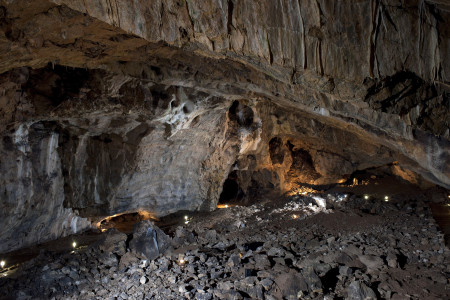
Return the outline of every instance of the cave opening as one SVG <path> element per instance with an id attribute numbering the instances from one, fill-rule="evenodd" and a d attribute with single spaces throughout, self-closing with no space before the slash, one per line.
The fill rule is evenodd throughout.
<path id="1" fill-rule="evenodd" d="M 242 190 L 239 185 L 238 176 L 237 170 L 232 170 L 234 171 L 230 172 L 227 178 L 224 182 L 218 203 L 220 205 L 235 205 L 239 203 L 243 198 L 244 194 Z"/>

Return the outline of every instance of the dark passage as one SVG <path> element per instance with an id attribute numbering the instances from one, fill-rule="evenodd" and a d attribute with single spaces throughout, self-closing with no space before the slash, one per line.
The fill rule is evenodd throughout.
<path id="1" fill-rule="evenodd" d="M 241 200 L 242 198 L 242 191 L 239 186 L 237 173 L 236 171 L 232 171 L 229 175 L 227 179 L 225 181 L 223 187 L 222 192 L 219 199 L 219 204 L 222 204 L 235 203 Z"/>

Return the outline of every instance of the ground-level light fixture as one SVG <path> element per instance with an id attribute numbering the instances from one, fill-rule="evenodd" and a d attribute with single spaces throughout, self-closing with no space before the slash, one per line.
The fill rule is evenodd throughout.
<path id="1" fill-rule="evenodd" d="M 292 219 L 297 219 L 300 217 L 298 215 L 294 214 L 290 217 L 292 217 Z"/>
<path id="2" fill-rule="evenodd" d="M 75 241 L 72 243 L 72 247 L 75 248 L 77 247 L 77 243 Z"/>
<path id="3" fill-rule="evenodd" d="M 387 196 L 385 196 L 384 199 L 385 202 L 388 202 L 389 201 L 389 197 Z"/>
<path id="4" fill-rule="evenodd" d="M 179 254 L 178 257 L 178 264 L 180 265 L 184 265 L 186 262 L 184 258 L 184 255 L 183 254 Z"/>
<path id="5" fill-rule="evenodd" d="M 365 194 L 364 199 L 368 200 L 370 198 L 368 197 L 370 196 L 366 195 Z"/>
<path id="6" fill-rule="evenodd" d="M 0 260 L 0 267 L 3 268 L 5 267 L 6 263 L 3 259 L 1 262 Z"/>
<path id="7" fill-rule="evenodd" d="M 216 208 L 217 207 L 219 209 L 230 208 L 234 206 L 235 205 L 229 204 L 217 204 Z"/>

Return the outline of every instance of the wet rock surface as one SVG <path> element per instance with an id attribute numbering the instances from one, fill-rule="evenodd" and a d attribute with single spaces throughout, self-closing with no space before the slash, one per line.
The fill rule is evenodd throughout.
<path id="1" fill-rule="evenodd" d="M 172 230 L 172 247 L 154 259 L 137 258 L 128 248 L 126 253 L 107 244 L 120 244 L 124 237 L 111 229 L 100 242 L 89 247 L 58 255 L 45 252 L 11 276 L 0 279 L 0 287 L 4 295 L 1 299 L 32 299 L 36 298 L 73 299 L 266 299 L 447 299 L 450 294 L 448 287 L 450 251 L 444 244 L 443 237 L 431 215 L 425 195 L 417 195 L 414 201 L 398 195 L 386 202 L 382 199 L 367 199 L 353 195 L 319 194 L 297 195 L 265 205 L 220 209 L 207 215 L 195 217 L 189 216 L 187 223 Z"/>

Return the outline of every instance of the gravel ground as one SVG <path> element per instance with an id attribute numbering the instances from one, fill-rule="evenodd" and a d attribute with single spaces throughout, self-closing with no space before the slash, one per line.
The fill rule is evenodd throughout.
<path id="1" fill-rule="evenodd" d="M 113 229 L 104 234 L 102 239 L 92 245 L 61 253 L 43 251 L 35 258 L 21 265 L 13 274 L 0 279 L 1 299 L 297 299 L 450 299 L 449 277 L 450 271 L 450 250 L 446 247 L 423 194 L 413 199 L 393 195 L 387 202 L 382 198 L 355 196 L 340 193 L 297 195 L 265 205 L 237 206 L 217 210 L 209 214 L 187 214 L 187 223 L 169 230 L 171 247 L 155 259 L 145 259 L 130 248 L 130 236 Z"/>

